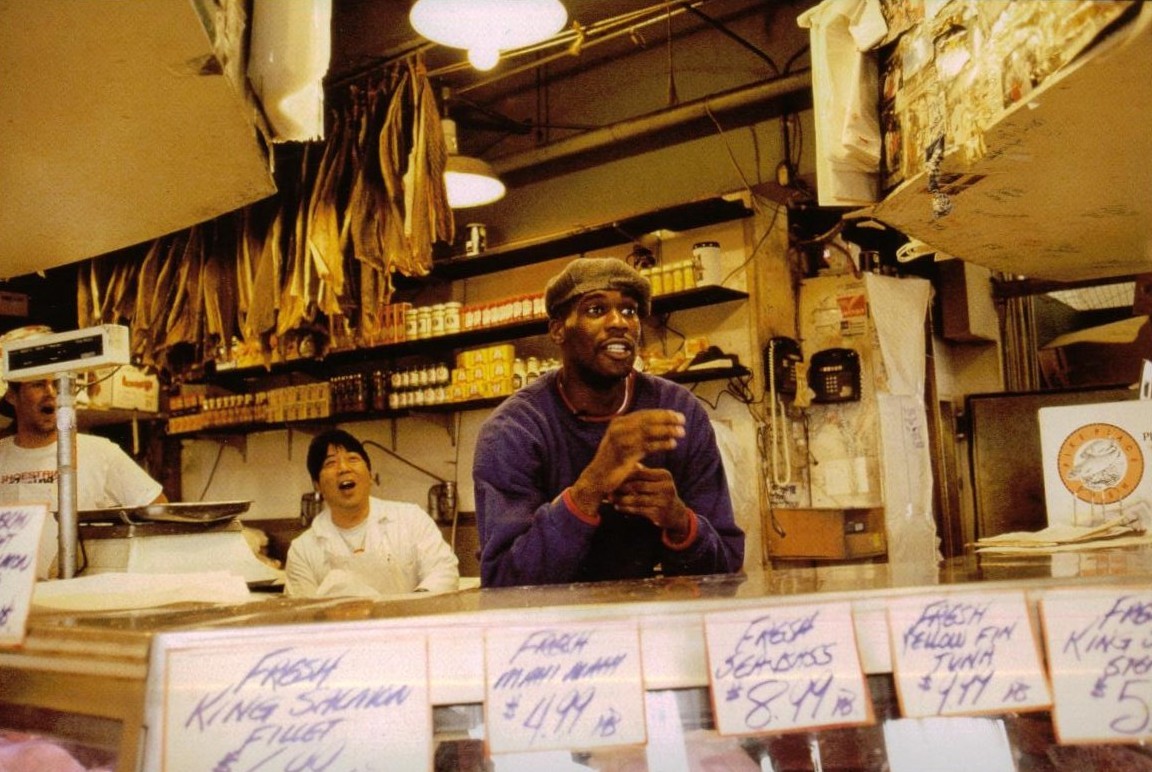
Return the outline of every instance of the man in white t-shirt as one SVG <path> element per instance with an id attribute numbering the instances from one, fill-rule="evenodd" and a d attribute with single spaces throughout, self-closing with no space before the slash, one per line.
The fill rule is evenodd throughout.
<path id="1" fill-rule="evenodd" d="M 51 379 L 9 384 L 1 402 L 4 412 L 15 418 L 15 433 L 0 440 L 0 503 L 47 503 L 51 512 L 58 512 L 57 434 L 56 421 L 56 385 Z M 160 483 L 154 480 L 116 444 L 102 437 L 76 434 L 76 477 L 77 507 L 80 511 L 117 506 L 132 507 L 167 501 Z M 58 526 L 55 517 L 48 517 L 40 542 L 37 573 L 39 579 L 46 579 L 58 573 L 53 561 L 58 551 Z"/>

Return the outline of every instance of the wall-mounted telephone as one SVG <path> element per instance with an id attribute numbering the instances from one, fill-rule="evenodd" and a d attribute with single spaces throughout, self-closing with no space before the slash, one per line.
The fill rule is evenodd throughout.
<path id="1" fill-rule="evenodd" d="M 829 348 L 813 354 L 808 372 L 809 386 L 815 394 L 813 401 L 820 403 L 846 402 L 859 400 L 861 395 L 861 373 L 859 355 L 855 350 L 844 348 Z"/>
<path id="2" fill-rule="evenodd" d="M 766 348 L 764 356 L 766 367 L 770 369 L 768 381 L 771 390 L 774 394 L 794 397 L 797 392 L 797 382 L 796 365 L 803 360 L 800 347 L 796 340 L 786 337 L 773 337 Z"/>

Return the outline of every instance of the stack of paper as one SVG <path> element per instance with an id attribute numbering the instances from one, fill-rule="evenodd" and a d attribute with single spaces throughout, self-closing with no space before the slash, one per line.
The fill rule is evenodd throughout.
<path id="1" fill-rule="evenodd" d="M 1139 519 L 1126 515 L 1122 515 L 1092 528 L 1061 524 L 1053 525 L 1036 532 L 1012 532 L 979 539 L 975 546 L 979 553 L 1042 553 L 1091 549 L 1152 543 L 1152 535 L 1147 535 Z"/>

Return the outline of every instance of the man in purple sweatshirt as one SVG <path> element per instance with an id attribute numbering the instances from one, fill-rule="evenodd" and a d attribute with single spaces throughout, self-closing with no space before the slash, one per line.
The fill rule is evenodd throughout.
<path id="1" fill-rule="evenodd" d="M 496 408 L 479 431 L 473 471 L 481 553 L 481 583 L 486 587 L 547 584 L 741 572 L 745 536 L 735 521 L 719 450 L 707 415 L 700 402 L 682 385 L 634 370 L 643 319 L 650 311 L 651 290 L 647 279 L 616 258 L 578 258 L 547 283 L 545 296 L 550 338 L 560 348 L 562 366 L 522 388 Z"/>

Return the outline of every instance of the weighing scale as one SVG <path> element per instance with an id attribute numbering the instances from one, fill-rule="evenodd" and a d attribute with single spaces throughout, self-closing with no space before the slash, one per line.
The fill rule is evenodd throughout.
<path id="1" fill-rule="evenodd" d="M 91 573 L 122 571 L 177 573 L 225 569 L 242 575 L 249 585 L 277 580 L 277 570 L 259 561 L 248 546 L 238 516 L 247 510 L 251 502 L 170 503 L 77 512 L 75 380 L 78 372 L 130 364 L 129 330 L 121 325 L 105 325 L 62 333 L 48 333 L 4 343 L 2 375 L 5 381 L 55 380 L 57 393 L 56 410 L 58 478 L 59 563 L 61 579 L 75 577 L 79 537 L 85 536 L 85 568 Z"/>

